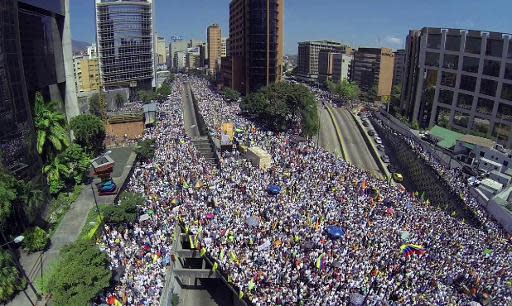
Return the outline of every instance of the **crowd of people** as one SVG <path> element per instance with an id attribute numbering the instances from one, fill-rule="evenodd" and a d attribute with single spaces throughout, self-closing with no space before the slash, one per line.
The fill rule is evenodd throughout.
<path id="1" fill-rule="evenodd" d="M 129 191 L 142 193 L 146 200 L 140 212 L 151 216 L 148 220 L 138 222 L 123 232 L 108 227 L 103 233 L 100 245 L 111 258 L 112 269 L 124 267 L 118 284 L 105 295 L 105 300 L 114 296 L 130 305 L 157 305 L 165 282 L 165 272 L 172 259 L 173 228 L 181 224 L 194 238 L 193 247 L 203 251 L 214 260 L 219 270 L 240 292 L 240 296 L 255 305 L 336 305 L 361 304 L 365 299 L 368 305 L 467 305 L 471 302 L 487 303 L 492 299 L 496 305 L 512 304 L 512 250 L 510 237 L 498 228 L 491 232 L 472 227 L 431 206 L 425 205 L 411 193 L 390 185 L 347 163 L 308 141 L 296 142 L 293 134 L 265 131 L 242 116 L 238 103 L 226 103 L 221 95 L 210 89 L 207 81 L 197 77 L 177 75 L 170 98 L 159 106 L 159 124 L 147 132 L 143 138 L 155 139 L 158 146 L 153 160 L 137 165 L 129 183 Z M 220 122 L 233 122 L 238 130 L 237 139 L 247 145 L 260 147 L 273 157 L 272 167 L 266 171 L 256 168 L 237 151 L 223 152 L 219 169 L 201 157 L 184 128 L 181 96 L 185 81 L 190 84 L 202 115 L 212 136 L 218 136 Z M 420 245 L 423 251 L 417 255 L 405 256 L 399 251 L 404 244 Z M 342 229 L 343 237 L 335 239 L 325 232 L 330 225 Z M 269 193 L 269 185 L 280 187 L 278 192 Z"/>

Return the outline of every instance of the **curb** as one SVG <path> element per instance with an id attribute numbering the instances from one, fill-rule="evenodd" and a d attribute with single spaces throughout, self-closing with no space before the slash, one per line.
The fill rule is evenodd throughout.
<path id="1" fill-rule="evenodd" d="M 367 133 L 365 131 L 359 120 L 356 117 L 351 111 L 348 111 L 352 117 L 354 121 L 355 121 L 359 131 L 362 135 L 365 142 L 370 152 L 374 158 L 377 162 L 377 164 L 382 173 L 385 177 L 388 182 L 391 178 L 387 171 L 386 167 L 380 157 L 376 149 L 372 144 Z"/>
<path id="2" fill-rule="evenodd" d="M 330 106 L 327 106 L 326 108 L 329 115 L 334 126 L 336 131 L 336 135 L 340 146 L 342 156 L 345 161 L 350 162 L 347 158 L 345 152 L 343 148 L 344 147 L 343 142 L 341 135 L 340 129 L 334 117 L 330 108 Z"/>

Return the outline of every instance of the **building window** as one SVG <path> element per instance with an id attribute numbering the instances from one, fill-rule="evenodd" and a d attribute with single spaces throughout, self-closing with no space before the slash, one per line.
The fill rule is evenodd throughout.
<path id="1" fill-rule="evenodd" d="M 477 109 L 477 113 L 485 114 L 489 115 L 493 113 L 492 112 L 494 107 L 494 101 L 492 100 L 487 99 L 483 98 L 479 98 L 478 101 L 476 111 Z"/>
<path id="2" fill-rule="evenodd" d="M 440 103 L 451 105 L 452 104 L 454 92 L 449 90 L 443 90 L 445 89 L 441 90 L 440 89 L 438 101 Z"/>
<path id="3" fill-rule="evenodd" d="M 512 105 L 504 104 L 505 103 L 500 103 L 498 107 L 498 110 L 496 115 L 497 117 L 498 118 L 503 120 L 512 121 Z"/>
<path id="4" fill-rule="evenodd" d="M 441 34 L 428 34 L 427 43 L 427 48 L 436 49 L 440 49 L 441 47 Z"/>
<path id="5" fill-rule="evenodd" d="M 504 78 L 510 80 L 512 80 L 512 64 L 508 63 L 505 64 L 505 69 Z"/>
<path id="6" fill-rule="evenodd" d="M 446 108 L 442 107 L 438 107 L 437 110 L 436 120 L 436 124 L 442 127 L 448 128 L 447 127 L 449 126 L 450 118 L 450 110 Z"/>
<path id="7" fill-rule="evenodd" d="M 455 51 L 460 51 L 461 40 L 461 36 L 459 35 L 447 35 L 446 37 L 445 48 L 446 50 Z"/>
<path id="8" fill-rule="evenodd" d="M 504 83 L 503 83 L 501 95 L 501 98 L 507 100 L 512 101 L 512 84 Z"/>
<path id="9" fill-rule="evenodd" d="M 465 75 L 461 75 L 460 89 L 461 89 L 473 92 L 475 90 L 476 84 L 476 77 L 469 76 Z"/>
<path id="10" fill-rule="evenodd" d="M 469 121 L 469 115 L 461 112 L 455 112 L 454 119 L 454 123 L 459 126 L 465 128 L 467 128 Z"/>
<path id="11" fill-rule="evenodd" d="M 485 79 L 481 79 L 480 93 L 485 94 L 489 96 L 493 96 L 493 98 L 496 94 L 497 87 L 498 83 L 496 81 Z"/>
<path id="12" fill-rule="evenodd" d="M 491 124 L 490 126 L 490 121 L 487 119 L 475 117 L 473 123 L 473 134 L 476 134 L 477 136 L 486 137 L 488 133 L 490 130 Z"/>
<path id="13" fill-rule="evenodd" d="M 479 58 L 464 56 L 463 61 L 463 65 L 462 70 L 468 72 L 474 73 L 478 73 L 479 63 Z"/>
<path id="14" fill-rule="evenodd" d="M 481 43 L 482 39 L 479 37 L 473 37 L 467 36 L 466 39 L 465 48 L 465 52 L 475 54 L 481 54 Z"/>
<path id="15" fill-rule="evenodd" d="M 444 68 L 456 70 L 458 69 L 458 65 L 459 57 L 458 55 L 454 55 L 446 54 L 444 55 L 443 66 Z"/>
<path id="16" fill-rule="evenodd" d="M 443 71 L 442 74 L 441 85 L 442 85 L 450 87 L 455 87 L 456 81 L 456 74 L 454 73 L 447 72 Z"/>
<path id="17" fill-rule="evenodd" d="M 488 37 L 487 41 L 486 50 L 486 55 L 491 56 L 498 57 L 502 57 L 503 51 L 503 40 L 489 39 Z"/>
<path id="18" fill-rule="evenodd" d="M 439 66 L 440 58 L 439 60 L 440 55 L 439 53 L 431 52 L 426 52 L 425 65 L 430 66 L 438 67 Z"/>
<path id="19" fill-rule="evenodd" d="M 473 100 L 473 96 L 471 95 L 460 93 L 459 92 L 457 103 L 457 107 L 464 109 L 471 110 L 472 108 Z"/>
<path id="20" fill-rule="evenodd" d="M 500 69 L 500 62 L 493 60 L 486 60 L 484 61 L 483 74 L 496 77 L 499 77 Z"/>
<path id="21" fill-rule="evenodd" d="M 509 125 L 504 124 L 500 123 L 496 123 L 494 127 L 492 134 L 492 138 L 497 140 L 498 143 L 507 144 L 509 138 L 512 133 L 512 127 Z"/>

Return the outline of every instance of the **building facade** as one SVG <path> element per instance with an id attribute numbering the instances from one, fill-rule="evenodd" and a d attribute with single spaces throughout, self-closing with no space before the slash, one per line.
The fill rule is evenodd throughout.
<path id="1" fill-rule="evenodd" d="M 319 56 L 321 51 L 336 53 L 352 54 L 352 49 L 349 47 L 338 42 L 324 40 L 322 41 L 307 41 L 298 43 L 298 69 L 297 73 L 299 77 L 306 80 L 313 81 L 318 80 L 319 76 Z"/>
<path id="2" fill-rule="evenodd" d="M 418 122 L 423 128 L 438 125 L 462 132 L 490 138 L 507 147 L 512 147 L 512 51 L 511 34 L 457 29 L 423 28 L 424 29 L 410 31 L 406 44 L 406 66 L 401 103 L 402 110 L 412 122 Z"/>
<path id="3" fill-rule="evenodd" d="M 168 64 L 169 70 L 173 71 L 177 71 L 179 70 L 178 66 L 179 66 L 177 62 L 175 62 L 176 53 L 179 52 L 186 52 L 187 49 L 189 45 L 188 41 L 186 41 L 181 39 L 179 40 L 173 40 L 169 45 L 169 57 L 170 61 Z"/>
<path id="4" fill-rule="evenodd" d="M 405 49 L 401 49 L 394 52 L 395 61 L 394 63 L 393 82 L 393 86 L 397 85 L 401 85 L 403 82 L 403 77 L 405 69 Z"/>
<path id="5" fill-rule="evenodd" d="M 354 55 L 351 72 L 351 80 L 357 83 L 363 92 L 369 92 L 375 90 L 377 98 L 381 100 L 391 95 L 393 79 L 394 63 L 394 54 L 392 50 L 387 48 L 359 48 Z"/>
<path id="6" fill-rule="evenodd" d="M 229 52 L 223 70 L 224 85 L 232 88 L 244 94 L 248 94 L 282 79 L 284 54 L 284 0 L 267 0 L 263 1 L 249 0 L 231 0 L 230 5 L 230 21 Z"/>
<path id="7" fill-rule="evenodd" d="M 155 62 L 154 15 L 154 9 L 153 0 L 120 0 L 116 1 L 106 0 L 96 0 L 96 20 L 97 42 L 102 83 L 105 89 L 113 89 L 123 87 L 129 87 L 135 90 L 142 89 L 152 89 L 155 85 Z"/>
<path id="8" fill-rule="evenodd" d="M 210 75 L 216 75 L 219 70 L 222 48 L 222 38 L 221 29 L 218 24 L 214 24 L 209 26 L 207 30 L 207 35 L 208 57 L 208 70 Z"/>
<path id="9" fill-rule="evenodd" d="M 318 81 L 323 83 L 329 80 L 333 81 L 337 83 L 349 79 L 350 74 L 350 70 L 353 56 L 347 54 L 328 51 L 320 51 L 318 58 Z"/>
<path id="10" fill-rule="evenodd" d="M 220 57 L 222 58 L 227 56 L 227 39 L 226 37 L 222 37 L 221 40 L 221 53 Z"/>
<path id="11" fill-rule="evenodd" d="M 0 156 L 2 164 L 16 176 L 30 179 L 41 173 L 41 162 L 36 150 L 36 138 L 33 121 L 33 114 L 36 92 L 41 92 L 46 101 L 51 100 L 60 102 L 61 111 L 66 114 L 68 120 L 77 115 L 78 111 L 73 73 L 73 68 L 69 19 L 69 1 L 53 0 L 0 0 L 0 39 L 0 126 Z"/>
<path id="12" fill-rule="evenodd" d="M 157 35 L 156 38 L 156 58 L 157 56 L 156 63 L 158 65 L 165 65 L 166 63 L 166 43 L 165 38 Z"/>
<path id="13" fill-rule="evenodd" d="M 75 84 L 77 93 L 86 93 L 94 91 L 98 91 L 100 88 L 100 80 L 99 63 L 98 58 L 92 58 L 83 55 L 73 56 L 73 64 L 75 80 Z"/>

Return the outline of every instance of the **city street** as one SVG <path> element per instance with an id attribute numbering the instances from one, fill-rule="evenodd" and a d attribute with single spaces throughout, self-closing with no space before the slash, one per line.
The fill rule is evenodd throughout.
<path id="1" fill-rule="evenodd" d="M 383 177 L 378 166 L 364 140 L 354 120 L 348 110 L 344 108 L 331 108 L 338 126 L 339 126 L 345 153 L 348 161 L 358 167 L 369 172 L 375 176 L 381 178 Z"/>
<path id="2" fill-rule="evenodd" d="M 342 157 L 340 144 L 337 136 L 335 127 L 327 110 L 323 107 L 319 106 L 318 110 L 320 119 L 320 137 L 318 142 L 320 146 L 324 148 L 328 151 L 337 155 L 338 156 Z"/>

